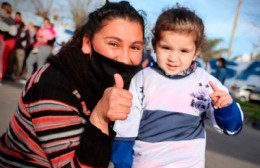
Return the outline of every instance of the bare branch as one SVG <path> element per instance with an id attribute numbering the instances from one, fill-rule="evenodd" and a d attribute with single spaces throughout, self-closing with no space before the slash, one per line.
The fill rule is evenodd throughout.
<path id="1" fill-rule="evenodd" d="M 71 13 L 72 13 L 74 22 L 76 27 L 80 27 L 83 23 L 84 24 L 88 17 L 88 14 L 99 5 L 102 4 L 106 3 L 105 2 L 104 0 L 68 0 L 69 5 Z"/>
<path id="2" fill-rule="evenodd" d="M 42 17 L 48 17 L 53 4 L 53 0 L 32 0 L 33 3 L 36 10 L 36 14 Z"/>

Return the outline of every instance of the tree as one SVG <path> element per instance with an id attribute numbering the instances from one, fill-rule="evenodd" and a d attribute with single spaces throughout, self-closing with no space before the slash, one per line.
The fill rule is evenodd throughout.
<path id="1" fill-rule="evenodd" d="M 206 39 L 206 40 L 202 46 L 202 48 L 201 52 L 202 58 L 205 63 L 206 67 L 204 68 L 207 69 L 208 63 L 209 60 L 213 58 L 217 58 L 222 56 L 225 53 L 227 53 L 228 49 L 216 49 L 216 48 L 221 41 L 222 43 L 222 39 L 218 38 L 216 39 Z"/>
<path id="2" fill-rule="evenodd" d="M 43 17 L 43 18 L 48 17 L 53 4 L 53 0 L 32 0 L 33 4 L 35 8 L 36 12 L 37 15 Z"/>
<path id="3" fill-rule="evenodd" d="M 88 17 L 88 14 L 96 8 L 102 5 L 107 1 L 105 0 L 68 0 L 70 9 L 73 16 L 74 24 L 75 22 L 75 27 L 77 28 L 83 25 L 86 21 Z"/>

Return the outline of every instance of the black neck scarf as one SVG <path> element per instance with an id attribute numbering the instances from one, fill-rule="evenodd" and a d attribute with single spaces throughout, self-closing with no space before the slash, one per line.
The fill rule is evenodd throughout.
<path id="1" fill-rule="evenodd" d="M 185 77 L 191 74 L 195 71 L 197 67 L 197 63 L 194 61 L 193 61 L 190 66 L 190 67 L 183 71 L 175 75 L 167 75 L 164 70 L 159 67 L 158 64 L 155 64 L 153 67 L 156 71 L 165 76 L 172 79 L 180 79 Z"/>
<path id="2" fill-rule="evenodd" d="M 130 83 L 131 79 L 142 67 L 139 65 L 134 66 L 115 61 L 104 56 L 93 50 L 92 55 L 84 54 L 79 48 L 73 47 L 68 47 L 63 49 L 55 56 L 50 60 L 51 64 L 61 70 L 63 73 L 69 80 L 73 88 L 78 90 L 82 98 L 86 103 L 88 110 L 92 111 L 95 106 L 102 96 L 105 89 L 114 85 L 114 74 L 116 73 L 120 74 L 123 78 L 124 82 L 124 88 L 128 90 Z"/>
<path id="3" fill-rule="evenodd" d="M 90 59 L 90 64 L 91 70 L 97 79 L 105 86 L 110 87 L 114 85 L 114 74 L 117 73 L 121 75 L 124 81 L 124 89 L 129 89 L 129 86 L 132 78 L 140 69 L 141 71 L 141 66 L 139 65 L 130 65 L 122 63 L 106 57 L 97 52 L 93 49 L 92 50 L 92 56 Z"/>

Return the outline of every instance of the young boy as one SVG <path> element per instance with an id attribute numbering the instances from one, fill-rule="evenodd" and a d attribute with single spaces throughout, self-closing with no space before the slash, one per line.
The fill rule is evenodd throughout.
<path id="1" fill-rule="evenodd" d="M 167 9 L 159 17 L 153 31 L 154 37 L 152 42 L 157 58 L 157 65 L 145 69 L 139 72 L 131 81 L 130 90 L 133 95 L 133 104 L 127 120 L 123 121 L 117 121 L 114 126 L 114 129 L 117 133 L 114 143 L 112 161 L 116 168 L 121 167 L 134 167 L 165 168 L 182 167 L 203 168 L 205 165 L 205 156 L 206 134 L 203 122 L 204 118 L 209 117 L 215 129 L 228 135 L 234 135 L 240 132 L 242 126 L 243 114 L 235 101 L 231 98 L 226 87 L 221 84 L 221 82 L 204 70 L 196 66 L 195 59 L 200 54 L 200 50 L 204 37 L 204 26 L 202 20 L 193 12 L 188 9 L 181 7 Z"/>

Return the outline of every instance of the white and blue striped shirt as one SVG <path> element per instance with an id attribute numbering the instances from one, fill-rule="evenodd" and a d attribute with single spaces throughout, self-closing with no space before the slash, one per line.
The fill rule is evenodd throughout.
<path id="1" fill-rule="evenodd" d="M 234 101 L 232 104 L 221 109 L 214 109 L 209 96 L 213 91 L 209 84 L 209 81 L 214 82 L 218 88 L 227 92 L 227 88 L 220 83 L 217 79 L 201 68 L 198 67 L 193 73 L 185 77 L 176 79 L 163 75 L 159 70 L 154 67 L 148 67 L 137 74 L 131 81 L 130 90 L 133 95 L 133 105 L 128 118 L 124 121 L 115 121 L 114 129 L 117 133 L 114 143 L 112 160 L 116 167 L 130 167 L 139 168 L 143 167 L 156 168 L 185 168 L 183 167 L 203 168 L 205 163 L 206 134 L 203 122 L 203 118 L 209 118 L 212 124 L 217 131 L 232 135 L 238 133 L 242 127 L 243 113 Z"/>

